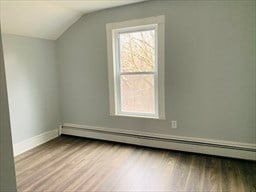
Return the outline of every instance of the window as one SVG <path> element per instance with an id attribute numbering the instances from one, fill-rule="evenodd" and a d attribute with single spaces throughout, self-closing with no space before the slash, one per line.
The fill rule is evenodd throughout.
<path id="1" fill-rule="evenodd" d="M 164 16 L 158 16 L 149 18 L 128 21 L 117 23 L 110 23 L 106 25 L 107 31 L 108 57 L 110 108 L 110 114 L 113 115 L 139 117 L 161 119 L 165 119 L 164 104 Z"/>

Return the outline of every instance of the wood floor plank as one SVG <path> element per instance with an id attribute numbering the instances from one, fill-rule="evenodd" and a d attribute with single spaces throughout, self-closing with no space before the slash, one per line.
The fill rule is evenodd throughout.
<path id="1" fill-rule="evenodd" d="M 205 191 L 256 192 L 256 162 L 188 153 L 129 145 L 70 136 L 60 136 L 60 137 L 18 156 L 15 159 L 16 165 L 17 184 L 19 192 L 31 191 L 36 192 L 46 191 L 51 192 L 65 192 L 106 191 L 141 191 L 145 192 L 176 191 Z"/>
<path id="2" fill-rule="evenodd" d="M 203 185 L 199 185 L 199 183 L 203 183 L 205 174 L 205 166 L 206 160 L 204 156 L 192 155 L 192 160 L 190 168 L 187 179 L 185 185 L 185 191 L 203 191 L 202 186 Z"/>

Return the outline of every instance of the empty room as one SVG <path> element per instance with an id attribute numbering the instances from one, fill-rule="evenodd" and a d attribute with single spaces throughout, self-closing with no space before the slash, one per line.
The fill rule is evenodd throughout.
<path id="1" fill-rule="evenodd" d="M 1 25 L 0 54 L 0 192 L 157 192 L 256 192 L 256 0 L 0 0 Z"/>

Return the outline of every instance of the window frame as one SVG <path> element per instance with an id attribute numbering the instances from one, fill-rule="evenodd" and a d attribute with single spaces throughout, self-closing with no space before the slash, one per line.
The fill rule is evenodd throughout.
<path id="1" fill-rule="evenodd" d="M 161 16 L 152 17 L 141 19 L 132 20 L 121 22 L 114 23 L 110 23 L 106 24 L 107 38 L 108 64 L 108 70 L 109 92 L 110 115 L 115 116 L 141 117 L 142 118 L 165 119 L 165 114 L 164 81 L 164 32 L 165 16 L 161 15 Z M 119 33 L 140 31 L 154 29 L 155 31 L 155 42 L 156 48 L 155 53 L 155 70 L 151 73 L 154 74 L 155 103 L 155 114 L 151 113 L 145 113 L 127 112 L 121 111 L 120 79 L 121 75 L 120 70 L 120 60 L 118 52 L 120 51 L 119 46 L 119 39 L 116 37 L 121 34 Z M 141 73 L 145 74 L 148 72 L 143 72 Z"/>

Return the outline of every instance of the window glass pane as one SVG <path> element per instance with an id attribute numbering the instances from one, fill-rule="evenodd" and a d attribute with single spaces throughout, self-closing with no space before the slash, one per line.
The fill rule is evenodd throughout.
<path id="1" fill-rule="evenodd" d="M 154 79 L 154 75 L 152 74 L 147 74 L 143 75 L 121 75 L 120 81 L 121 87 L 121 111 L 125 112 L 142 113 L 149 113 L 154 114 L 155 112 L 155 100 Z"/>
<path id="2" fill-rule="evenodd" d="M 155 69 L 155 30 L 145 30 L 147 31 L 132 32 L 126 33 L 122 33 L 121 32 L 119 41 L 120 45 L 120 58 L 121 72 L 153 72 Z"/>

